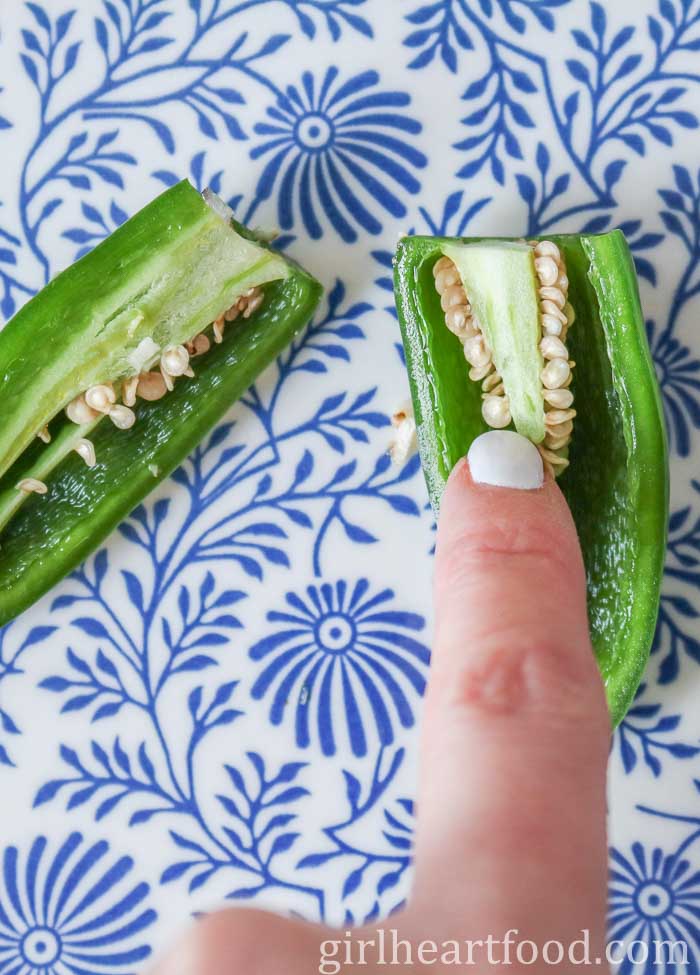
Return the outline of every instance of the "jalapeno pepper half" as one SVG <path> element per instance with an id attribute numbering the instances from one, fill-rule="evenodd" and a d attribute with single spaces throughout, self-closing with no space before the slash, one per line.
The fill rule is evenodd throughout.
<path id="1" fill-rule="evenodd" d="M 9 322 L 0 335 L 0 598 L 0 625 L 12 619 L 78 565 L 161 480 L 176 468 L 199 441 L 311 317 L 321 294 L 321 286 L 297 265 L 265 246 L 234 221 L 228 208 L 210 194 L 207 202 L 186 180 L 162 194 L 91 252 L 56 278 Z"/>
<path id="2" fill-rule="evenodd" d="M 668 508 L 668 459 L 659 390 L 646 339 L 633 261 L 621 231 L 598 235 L 556 236 L 544 241 L 407 237 L 400 242 L 395 261 L 395 292 L 412 393 L 421 455 L 430 498 L 436 513 L 448 474 L 476 437 L 490 427 L 513 427 L 537 444 L 546 465 L 559 479 L 578 528 L 586 567 L 591 634 L 615 726 L 623 718 L 638 688 L 653 640 L 663 568 Z"/>

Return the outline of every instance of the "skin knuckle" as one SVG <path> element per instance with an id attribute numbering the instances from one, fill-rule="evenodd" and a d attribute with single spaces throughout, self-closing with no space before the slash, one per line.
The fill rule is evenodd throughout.
<path id="1" fill-rule="evenodd" d="M 436 674 L 437 696 L 456 710 L 504 717 L 534 713 L 544 720 L 555 719 L 562 722 L 580 720 L 585 713 L 590 713 L 591 703 L 596 698 L 596 683 L 599 683 L 591 650 L 589 662 L 583 652 L 571 653 L 568 648 L 545 637 L 523 640 L 522 635 L 494 634 L 485 645 L 459 664 L 454 674 Z"/>
<path id="2" fill-rule="evenodd" d="M 468 585 L 490 573 L 506 567 L 514 568 L 521 565 L 533 587 L 541 579 L 559 585 L 565 580 L 583 578 L 580 555 L 568 545 L 562 545 L 561 536 L 552 538 L 552 525 L 513 523 L 511 519 L 505 525 L 495 520 L 485 530 L 483 525 L 467 525 L 450 539 L 449 544 L 437 550 L 438 563 L 437 584 L 439 588 L 454 588 Z"/>

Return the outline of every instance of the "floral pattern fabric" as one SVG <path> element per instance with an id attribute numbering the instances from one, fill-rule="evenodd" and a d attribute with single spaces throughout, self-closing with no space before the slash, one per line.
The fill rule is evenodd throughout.
<path id="1" fill-rule="evenodd" d="M 280 230 L 276 243 L 322 278 L 327 294 L 313 323 L 246 394 L 228 418 L 81 569 L 0 634 L 0 779 L 2 838 L 0 885 L 0 974 L 135 972 L 192 913 L 243 900 L 337 923 L 369 920 L 398 908 L 408 892 L 413 830 L 417 732 L 431 643 L 430 580 L 434 527 L 416 458 L 395 469 L 386 456 L 390 413 L 406 396 L 405 372 L 391 295 L 391 252 L 400 233 L 517 235 L 622 228 L 635 256 L 672 450 L 673 476 L 668 562 L 658 630 L 647 678 L 614 741 L 611 759 L 610 935 L 626 939 L 687 938 L 694 971 L 700 970 L 700 724 L 692 696 L 700 681 L 700 336 L 700 177 L 696 152 L 700 117 L 700 6 L 696 0 L 642 0 L 634 5 L 562 0 L 47 0 L 3 5 L 0 18 L 0 316 L 5 321 L 59 269 L 91 249 L 146 201 L 184 176 L 221 194 L 249 225 Z M 674 971 L 625 963 L 624 973 Z"/>

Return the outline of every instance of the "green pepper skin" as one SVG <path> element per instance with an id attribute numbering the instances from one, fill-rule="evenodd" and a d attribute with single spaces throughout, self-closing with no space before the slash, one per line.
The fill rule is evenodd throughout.
<path id="1" fill-rule="evenodd" d="M 74 452 L 57 468 L 50 480 L 47 496 L 31 495 L 0 536 L 0 626 L 22 612 L 94 551 L 112 531 L 154 487 L 183 462 L 192 449 L 311 318 L 323 291 L 318 282 L 289 260 L 287 278 L 266 285 L 264 305 L 248 320 L 239 319 L 225 330 L 223 343 L 193 361 L 196 377 L 177 380 L 174 391 L 157 402 L 138 401 L 136 425 L 129 430 L 118 430 L 108 420 L 99 424 L 92 435 L 98 464 L 90 470 Z M 38 441 L 26 452 L 0 482 L 0 490 L 15 485 L 43 447 Z"/>
<path id="2" fill-rule="evenodd" d="M 668 455 L 660 393 L 647 342 L 633 260 L 621 231 L 604 234 L 547 236 L 559 246 L 566 260 L 570 300 L 577 315 L 566 341 L 576 365 L 572 387 L 577 413 L 569 452 L 570 466 L 558 480 L 575 518 L 586 566 L 591 637 L 605 685 L 613 726 L 622 720 L 636 693 L 650 653 L 660 599 L 668 515 Z M 395 263 L 395 291 L 418 430 L 419 447 L 431 502 L 437 514 L 444 486 L 455 463 L 466 454 L 472 441 L 487 428 L 481 416 L 481 387 L 470 380 L 458 339 L 446 328 L 431 269 L 445 245 L 461 241 L 410 236 L 399 243 Z"/>

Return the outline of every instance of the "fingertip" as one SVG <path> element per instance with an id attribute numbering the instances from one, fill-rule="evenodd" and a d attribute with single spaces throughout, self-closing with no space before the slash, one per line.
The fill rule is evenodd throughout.
<path id="1" fill-rule="evenodd" d="M 510 430 L 491 430 L 475 438 L 470 445 L 467 458 L 473 482 L 494 487 L 512 488 L 522 490 L 536 490 L 542 486 L 544 479 L 544 467 L 542 457 L 536 445 L 520 434 Z"/>

